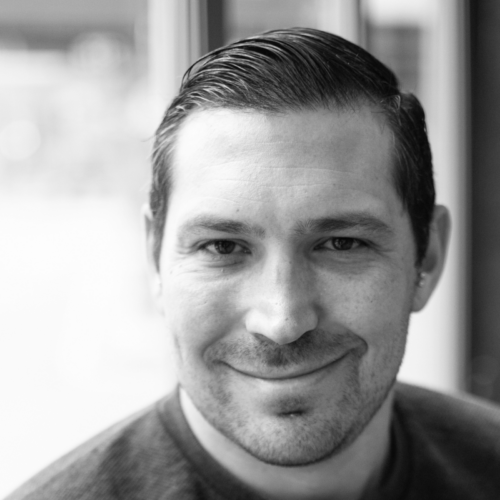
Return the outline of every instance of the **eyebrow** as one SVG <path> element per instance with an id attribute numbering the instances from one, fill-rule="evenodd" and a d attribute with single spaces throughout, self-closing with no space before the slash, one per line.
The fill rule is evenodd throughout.
<path id="1" fill-rule="evenodd" d="M 343 214 L 333 217 L 327 217 L 307 220 L 299 223 L 294 231 L 299 235 L 314 233 L 323 233 L 334 232 L 349 229 L 367 231 L 371 233 L 380 234 L 387 236 L 391 236 L 394 232 L 387 224 L 378 218 L 362 212 L 361 213 Z"/>
<path id="2" fill-rule="evenodd" d="M 213 216 L 200 215 L 191 219 L 181 226 L 180 231 L 182 233 L 196 233 L 208 230 L 213 231 L 232 234 L 239 234 L 251 236 L 263 237 L 266 234 L 264 228 L 258 225 L 255 225 L 244 222 Z"/>
<path id="3" fill-rule="evenodd" d="M 373 234 L 378 234 L 386 237 L 393 235 L 393 230 L 384 222 L 378 218 L 362 212 L 358 213 L 341 214 L 334 217 L 328 217 L 308 219 L 297 223 L 294 229 L 294 233 L 299 236 L 317 233 L 329 233 L 349 229 L 366 231 Z M 265 236 L 265 229 L 260 225 L 209 215 L 199 215 L 188 221 L 180 227 L 180 233 L 199 233 L 207 230 L 212 231 L 230 234 L 247 235 L 262 238 Z"/>

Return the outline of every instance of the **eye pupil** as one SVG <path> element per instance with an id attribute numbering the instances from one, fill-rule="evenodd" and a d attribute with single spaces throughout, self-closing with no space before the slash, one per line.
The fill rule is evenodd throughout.
<path id="1" fill-rule="evenodd" d="M 338 250 L 348 250 L 352 248 L 353 246 L 354 240 L 351 238 L 334 238 L 332 242 L 333 246 Z"/>
<path id="2" fill-rule="evenodd" d="M 222 240 L 223 241 L 218 241 L 214 243 L 214 247 L 217 252 L 221 254 L 229 254 L 234 251 L 235 245 L 237 244 L 233 243 L 235 242 Z"/>

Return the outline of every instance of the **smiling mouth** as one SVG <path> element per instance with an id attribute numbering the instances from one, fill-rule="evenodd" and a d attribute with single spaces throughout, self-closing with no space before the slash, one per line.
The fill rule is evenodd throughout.
<path id="1" fill-rule="evenodd" d="M 298 379 L 304 377 L 312 376 L 329 368 L 337 364 L 347 356 L 347 353 L 340 357 L 315 367 L 296 367 L 293 369 L 277 371 L 276 369 L 270 369 L 266 373 L 244 369 L 235 368 L 234 366 L 224 363 L 232 369 L 241 374 L 248 377 L 269 381 L 276 381 L 277 382 Z"/>

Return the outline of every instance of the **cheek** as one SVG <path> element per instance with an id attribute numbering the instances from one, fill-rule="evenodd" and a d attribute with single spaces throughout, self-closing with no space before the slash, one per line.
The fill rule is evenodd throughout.
<path id="1" fill-rule="evenodd" d="M 391 273 L 384 277 L 359 286 L 352 285 L 352 300 L 346 300 L 344 305 L 349 317 L 344 319 L 346 327 L 364 339 L 369 347 L 360 367 L 360 377 L 364 380 L 389 380 L 394 378 L 399 368 L 404 352 L 412 301 L 412 287 L 404 275 Z"/>
<path id="2" fill-rule="evenodd" d="M 407 324 L 412 302 L 413 290 L 405 272 L 379 269 L 362 275 L 338 278 L 329 282 L 323 282 L 323 308 L 330 319 L 341 324 L 364 339 L 370 345 L 375 348 L 385 345 L 395 336 L 400 334 Z"/>
<path id="3" fill-rule="evenodd" d="M 174 349 L 179 359 L 183 364 L 195 362 L 201 358 L 206 349 L 222 337 L 230 332 L 237 320 L 235 313 L 235 307 L 231 298 L 230 288 L 221 280 L 216 283 L 199 282 L 197 279 L 185 276 L 170 276 L 163 290 L 163 307 L 166 325 Z"/>

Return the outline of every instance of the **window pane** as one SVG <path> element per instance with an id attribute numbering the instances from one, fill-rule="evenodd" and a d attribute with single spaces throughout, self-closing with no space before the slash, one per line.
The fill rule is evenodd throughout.
<path id="1" fill-rule="evenodd" d="M 52 460 L 126 414 L 154 400 L 168 389 L 169 379 L 161 321 L 153 307 L 146 278 L 139 210 L 146 194 L 150 140 L 156 125 L 150 117 L 147 75 L 146 1 L 139 0 L 51 0 L 3 0 L 0 21 L 0 250 L 0 392 L 2 396 L 2 425 L 0 429 L 0 497 Z"/>

